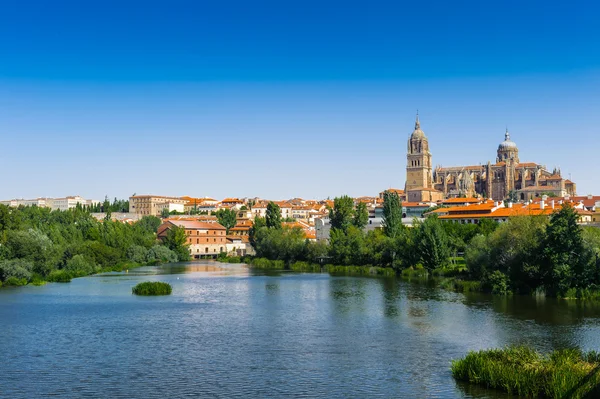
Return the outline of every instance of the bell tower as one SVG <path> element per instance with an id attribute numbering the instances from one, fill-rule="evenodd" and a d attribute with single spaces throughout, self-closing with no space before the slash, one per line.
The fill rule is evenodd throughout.
<path id="1" fill-rule="evenodd" d="M 418 113 L 417 114 L 415 124 L 415 128 L 408 141 L 407 152 L 407 165 L 405 191 L 421 189 L 433 189 L 431 154 L 429 150 L 428 140 L 421 128 Z"/>

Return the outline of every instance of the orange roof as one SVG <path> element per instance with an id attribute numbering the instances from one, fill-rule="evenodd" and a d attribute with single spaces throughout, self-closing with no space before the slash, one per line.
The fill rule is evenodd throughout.
<path id="1" fill-rule="evenodd" d="M 466 203 L 479 203 L 481 200 L 477 198 L 469 197 L 471 198 L 450 198 L 442 201 L 443 204 L 447 204 Z"/>
<path id="2" fill-rule="evenodd" d="M 200 229 L 217 230 L 226 230 L 226 228 L 220 224 L 216 222 L 204 222 L 193 220 L 177 220 L 169 219 L 164 223 L 169 223 L 179 227 L 182 227 L 187 230 L 196 230 Z"/>

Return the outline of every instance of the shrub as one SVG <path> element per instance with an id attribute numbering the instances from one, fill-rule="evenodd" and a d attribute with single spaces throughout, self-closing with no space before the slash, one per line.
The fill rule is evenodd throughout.
<path id="1" fill-rule="evenodd" d="M 163 282 L 143 282 L 138 284 L 132 288 L 132 293 L 136 295 L 152 296 L 157 295 L 170 295 L 172 291 L 172 288 L 170 284 Z"/>
<path id="2" fill-rule="evenodd" d="M 126 255 L 128 259 L 133 262 L 139 263 L 141 264 L 147 262 L 148 254 L 148 249 L 142 246 L 138 245 L 133 245 L 128 248 Z"/>
<path id="3" fill-rule="evenodd" d="M 24 279 L 28 282 L 32 276 L 32 271 L 34 266 L 32 260 L 18 259 L 14 259 L 12 260 L 4 260 L 0 261 L 0 280 L 6 281 L 12 277 L 16 278 L 18 280 Z"/>
<path id="4" fill-rule="evenodd" d="M 94 265 L 89 261 L 82 255 L 76 255 L 68 261 L 64 269 L 69 275 L 74 276 L 86 276 L 92 274 L 94 271 Z"/>
<path id="5" fill-rule="evenodd" d="M 167 263 L 178 262 L 178 255 L 166 247 L 162 245 L 157 244 L 150 249 L 147 254 L 147 262 Z"/>
<path id="6" fill-rule="evenodd" d="M 64 270 L 54 270 L 48 275 L 47 280 L 51 282 L 66 283 L 70 282 L 72 278 L 72 275 L 67 271 L 63 269 Z"/>
<path id="7" fill-rule="evenodd" d="M 27 285 L 27 279 L 23 278 L 20 279 L 16 277 L 12 276 L 6 280 L 4 284 L 7 286 L 22 286 Z"/>
<path id="8" fill-rule="evenodd" d="M 498 270 L 497 270 L 492 273 L 488 276 L 488 281 L 492 289 L 492 293 L 502 295 L 508 295 L 512 293 L 509 285 L 510 281 L 508 276 Z"/>
<path id="9" fill-rule="evenodd" d="M 502 349 L 495 349 L 476 352 L 470 352 L 462 359 L 453 361 L 451 368 L 454 378 L 492 388 L 504 390 L 510 394 L 532 397 L 567 398 L 584 398 L 593 393 L 598 394 L 598 388 L 600 381 L 600 361 L 599 354 L 595 352 L 583 353 L 578 349 L 569 349 L 556 351 L 547 356 L 541 354 L 528 347 L 519 346 Z"/>

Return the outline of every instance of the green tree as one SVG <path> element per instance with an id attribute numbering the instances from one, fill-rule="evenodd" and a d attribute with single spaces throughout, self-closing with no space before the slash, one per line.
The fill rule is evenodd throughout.
<path id="1" fill-rule="evenodd" d="M 185 228 L 174 226 L 170 227 L 164 240 L 164 245 L 171 250 L 176 253 L 179 261 L 186 261 L 190 259 L 187 241 L 187 236 L 185 232 Z"/>
<path id="2" fill-rule="evenodd" d="M 360 265 L 364 264 L 365 258 L 365 235 L 362 230 L 361 230 L 351 225 L 345 231 L 340 228 L 332 228 L 330 234 L 330 249 L 329 254 L 334 264 L 343 265 Z"/>
<path id="3" fill-rule="evenodd" d="M 437 268 L 447 265 L 450 255 L 450 249 L 447 236 L 439 220 L 434 216 L 430 216 L 419 226 L 419 247 L 423 266 L 430 272 Z"/>
<path id="4" fill-rule="evenodd" d="M 383 220 L 382 224 L 385 235 L 393 239 L 394 239 L 400 235 L 403 228 L 402 219 L 402 206 L 398 194 L 395 192 L 385 191 L 383 195 Z"/>
<path id="5" fill-rule="evenodd" d="M 548 295 L 563 295 L 570 288 L 586 288 L 593 278 L 593 271 L 591 267 L 591 252 L 585 248 L 582 229 L 577 223 L 578 215 L 574 208 L 567 204 L 563 204 L 559 212 L 554 213 L 547 228 L 544 243 L 542 271 L 544 286 Z"/>
<path id="6" fill-rule="evenodd" d="M 281 209 L 277 204 L 272 201 L 268 203 L 265 218 L 267 228 L 281 229 L 282 223 Z"/>
<path id="7" fill-rule="evenodd" d="M 226 234 L 229 234 L 229 230 L 235 226 L 237 222 L 237 212 L 232 209 L 222 208 L 215 213 L 219 223 L 226 228 Z"/>
<path id="8" fill-rule="evenodd" d="M 356 207 L 353 218 L 352 224 L 356 227 L 362 230 L 367 226 L 368 222 L 369 216 L 366 204 L 363 202 L 359 202 Z"/>
<path id="9" fill-rule="evenodd" d="M 330 219 L 331 229 L 339 229 L 346 232 L 351 225 L 353 225 L 354 213 L 354 202 L 352 198 L 345 195 L 341 197 L 336 197 L 334 200 L 334 207 L 330 210 L 329 215 Z"/>
<path id="10" fill-rule="evenodd" d="M 154 216 L 148 215 L 150 216 L 145 216 L 140 219 L 136 224 L 137 225 L 145 231 L 149 233 L 156 233 L 158 229 L 158 228 L 162 223 L 161 219 L 155 216 Z"/>

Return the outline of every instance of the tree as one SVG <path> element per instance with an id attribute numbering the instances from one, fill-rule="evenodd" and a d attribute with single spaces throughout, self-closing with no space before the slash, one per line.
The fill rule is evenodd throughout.
<path id="1" fill-rule="evenodd" d="M 592 261 L 590 251 L 586 249 L 581 228 L 577 223 L 578 215 L 574 208 L 567 204 L 563 204 L 559 212 L 554 213 L 547 228 L 544 243 L 544 259 L 542 265 L 542 270 L 544 285 L 548 295 L 555 295 L 565 294 L 569 288 L 586 288 L 593 278 Z"/>
<path id="2" fill-rule="evenodd" d="M 352 224 L 359 229 L 364 229 L 367 225 L 369 216 L 366 204 L 363 202 L 359 202 L 355 210 L 353 219 Z"/>
<path id="3" fill-rule="evenodd" d="M 237 212 L 232 209 L 223 208 L 216 211 L 216 216 L 219 223 L 226 228 L 226 234 L 229 234 L 229 230 L 235 226 L 237 222 Z"/>
<path id="4" fill-rule="evenodd" d="M 403 227 L 402 222 L 402 206 L 397 192 L 385 191 L 383 195 L 384 204 L 383 205 L 383 228 L 385 235 L 393 239 L 399 235 Z"/>
<path id="5" fill-rule="evenodd" d="M 151 216 L 144 216 L 135 224 L 144 230 L 145 231 L 151 233 L 156 233 L 158 229 L 162 222 L 160 218 L 153 216 L 149 215 Z"/>
<path id="6" fill-rule="evenodd" d="M 353 223 L 354 213 L 354 202 L 352 198 L 345 195 L 341 197 L 336 197 L 334 200 L 334 207 L 330 211 L 329 215 L 330 217 L 331 229 L 339 229 L 346 232 Z"/>
<path id="7" fill-rule="evenodd" d="M 190 258 L 187 241 L 187 236 L 183 227 L 173 226 L 170 227 L 164 240 L 164 245 L 171 250 L 176 253 L 179 261 L 186 261 Z"/>
<path id="8" fill-rule="evenodd" d="M 164 218 L 169 218 L 170 214 L 169 209 L 166 207 L 161 210 L 161 216 L 164 220 Z"/>
<path id="9" fill-rule="evenodd" d="M 265 217 L 266 225 L 269 228 L 281 229 L 282 224 L 281 210 L 279 206 L 272 201 L 268 203 Z"/>
<path id="10" fill-rule="evenodd" d="M 421 224 L 419 234 L 419 247 L 421 255 L 421 259 L 424 267 L 430 272 L 437 268 L 445 266 L 448 262 L 450 255 L 450 248 L 448 244 L 448 239 L 440 221 L 434 216 L 430 216 Z"/>
<path id="11" fill-rule="evenodd" d="M 518 196 L 518 195 L 515 190 L 510 190 L 508 193 L 506 200 L 508 202 L 515 203 L 519 201 Z"/>

